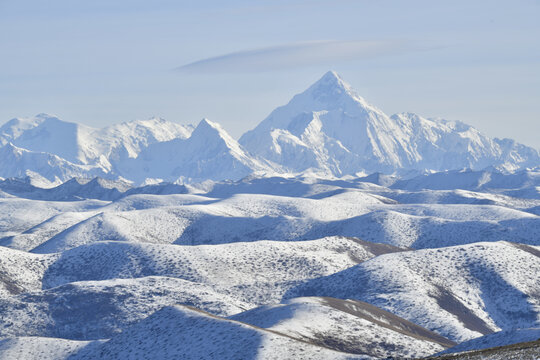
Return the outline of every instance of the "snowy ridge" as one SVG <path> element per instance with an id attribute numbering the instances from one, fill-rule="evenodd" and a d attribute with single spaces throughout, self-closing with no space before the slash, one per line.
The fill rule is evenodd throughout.
<path id="1" fill-rule="evenodd" d="M 343 300 L 332 298 L 298 298 L 286 301 L 281 304 L 265 306 L 231 316 L 230 318 L 280 332 L 296 338 L 350 353 L 362 354 L 380 357 L 397 356 L 418 357 L 432 354 L 434 349 L 451 346 L 452 342 L 445 338 L 371 305 L 353 300 Z"/>
<path id="2" fill-rule="evenodd" d="M 17 118 L 9 121 L 0 128 L 0 143 L 5 144 L 10 143 L 34 152 L 43 152 L 56 155 L 72 163 L 77 164 L 111 166 L 111 162 L 119 161 L 123 156 L 136 157 L 141 150 L 152 143 L 166 141 L 176 138 L 188 138 L 192 130 L 192 126 L 184 126 L 157 118 L 147 120 L 130 122 L 113 125 L 102 129 L 95 129 L 82 125 L 61 120 L 57 117 L 45 114 L 38 114 L 35 118 L 23 119 Z"/>
<path id="3" fill-rule="evenodd" d="M 163 309 L 137 324 L 134 325 L 105 343 L 88 351 L 82 351 L 72 358 L 79 359 L 93 359 L 97 356 L 105 358 L 115 358 L 119 359 L 128 357 L 141 358 L 180 359 L 211 359 L 217 356 L 221 359 L 281 359 L 290 357 L 297 359 L 369 359 L 370 357 L 353 355 L 342 353 L 291 338 L 280 333 L 259 328 L 243 323 L 217 317 L 196 309 L 180 305 Z"/>
<path id="4" fill-rule="evenodd" d="M 10 120 L 0 128 L 0 142 L 3 146 L 0 150 L 0 162 L 3 166 L 2 177 L 24 177 L 28 170 L 53 182 L 65 181 L 73 177 L 86 177 L 103 176 L 113 178 L 118 178 L 117 164 L 137 156 L 144 148 L 154 143 L 187 138 L 194 129 L 190 126 L 184 126 L 157 118 L 141 121 L 136 121 L 113 125 L 102 129 L 95 129 L 82 125 L 61 120 L 57 117 L 45 114 L 39 114 L 32 118 L 18 118 Z"/>
<path id="5" fill-rule="evenodd" d="M 177 139 L 153 144 L 140 153 L 138 157 L 121 165 L 119 171 L 125 177 L 140 182 L 147 178 L 170 179 L 180 179 L 188 182 L 210 180 L 239 179 L 256 172 L 266 172 L 271 170 L 268 164 L 260 161 L 248 155 L 241 147 L 219 124 L 203 119 L 198 125 L 188 139 Z"/>
<path id="6" fill-rule="evenodd" d="M 85 281 L 69 283 L 51 289 L 31 291 L 7 297 L 0 297 L 0 307 L 5 315 L 0 323 L 0 333 L 2 337 L 37 336 L 63 338 L 73 340 L 93 340 L 109 338 L 121 332 L 124 328 L 145 318 L 164 307 L 180 303 L 193 306 L 220 315 L 229 315 L 240 312 L 252 306 L 233 297 L 228 296 L 220 289 L 207 285 L 164 276 L 151 276 L 133 279 L 118 279 L 98 281 Z"/>
<path id="7" fill-rule="evenodd" d="M 63 252 L 61 256 L 54 254 L 48 255 L 56 259 L 47 269 L 43 276 L 43 288 L 50 288 L 76 281 L 101 280 L 120 278 L 136 278 L 150 276 L 165 276 L 184 279 L 190 281 L 221 286 L 259 286 L 262 293 L 264 283 L 269 283 L 272 292 L 278 292 L 279 286 L 292 286 L 289 282 L 315 278 L 339 271 L 383 253 L 402 250 L 388 246 L 366 243 L 359 240 L 337 237 L 316 240 L 286 243 L 275 241 L 260 241 L 253 243 L 235 243 L 212 246 L 186 246 L 136 243 L 111 241 L 82 246 Z M 247 290 L 237 290 L 236 295 L 249 294 Z M 226 274 L 220 273 L 220 269 L 232 269 Z M 139 261 L 133 262 L 134 257 Z"/>
<path id="8" fill-rule="evenodd" d="M 74 177 L 85 177 L 105 176 L 107 170 L 98 164 L 96 165 L 87 165 L 75 164 L 64 159 L 56 155 L 48 153 L 32 151 L 17 147 L 11 143 L 0 148 L 0 164 L 2 168 L 2 175 L 7 178 L 12 177 L 21 178 L 29 176 L 34 177 L 45 178 L 48 182 L 56 184 L 60 183 Z"/>
<path id="9" fill-rule="evenodd" d="M 56 185 L 73 177 L 105 177 L 111 179 L 124 179 L 137 184 L 163 181 L 189 183 L 211 180 L 237 180 L 253 174 L 272 176 L 276 174 L 304 174 L 331 177 L 379 172 L 387 174 L 397 173 L 401 175 L 417 172 L 494 168 L 508 173 L 540 166 L 540 155 L 538 151 L 509 139 L 491 139 L 463 122 L 424 118 L 414 113 L 402 113 L 389 116 L 362 98 L 335 72 L 330 71 L 305 91 L 293 97 L 287 105 L 277 108 L 254 129 L 245 133 L 237 143 L 219 124 L 203 119 L 196 127 L 181 125 L 158 118 L 124 123 L 98 129 L 61 120 L 55 116 L 39 114 L 32 118 L 15 118 L 0 126 L 0 177 L 41 177 Z"/>

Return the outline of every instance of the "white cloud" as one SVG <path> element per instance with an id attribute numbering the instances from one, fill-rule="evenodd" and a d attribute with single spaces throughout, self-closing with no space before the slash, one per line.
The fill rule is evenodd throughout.
<path id="1" fill-rule="evenodd" d="M 411 49 L 407 41 L 316 41 L 288 44 L 235 52 L 199 60 L 179 67 L 174 70 L 193 73 L 206 72 L 224 73 L 231 72 L 252 72 L 274 70 L 313 65 L 323 65 L 338 61 L 352 60 L 392 54 L 403 52 Z"/>

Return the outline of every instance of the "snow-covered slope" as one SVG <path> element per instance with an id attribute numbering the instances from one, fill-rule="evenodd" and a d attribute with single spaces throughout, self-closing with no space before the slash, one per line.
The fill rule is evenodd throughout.
<path id="1" fill-rule="evenodd" d="M 142 150 L 155 143 L 169 141 L 175 139 L 185 139 L 189 137 L 193 130 L 193 126 L 189 125 L 182 125 L 159 118 L 153 118 L 146 120 L 140 120 L 127 122 L 116 124 L 97 130 L 93 132 L 89 141 L 95 154 L 104 155 L 112 164 L 116 164 L 127 158 L 135 158 Z"/>
<path id="2" fill-rule="evenodd" d="M 117 332 L 125 326 L 146 316 L 164 306 L 179 302 L 192 305 L 215 314 L 228 315 L 271 302 L 279 302 L 284 293 L 302 282 L 337 272 L 380 254 L 400 250 L 387 246 L 367 243 L 357 240 L 337 237 L 294 243 L 286 243 L 269 241 L 227 244 L 215 246 L 187 246 L 101 242 L 57 254 L 38 255 L 7 249 L 2 250 L 9 259 L 0 262 L 0 268 L 9 297 L 0 300 L 0 307 L 5 315 L 0 321 L 0 336 L 57 336 L 73 339 L 93 339 L 106 337 Z M 111 321 L 94 319 L 96 312 Z"/>
<path id="3" fill-rule="evenodd" d="M 381 254 L 401 250 L 389 246 L 372 244 L 354 239 L 333 237 L 316 240 L 297 242 L 260 241 L 249 243 L 238 243 L 209 246 L 187 246 L 106 242 L 83 246 L 65 252 L 47 268 L 43 276 L 43 288 L 50 288 L 76 281 L 103 280 L 119 278 L 138 278 L 148 276 L 164 276 L 182 279 L 211 286 L 223 293 L 247 303 L 259 305 L 271 302 L 279 302 L 284 293 L 304 281 L 332 274 Z"/>
<path id="4" fill-rule="evenodd" d="M 443 337 L 369 304 L 353 300 L 344 300 L 326 297 L 322 298 L 313 297 L 292 299 L 278 305 L 269 305 L 244 312 L 230 317 L 230 318 L 282 333 L 295 338 L 346 352 L 373 356 L 379 358 L 386 358 L 391 356 L 410 357 L 426 356 L 432 354 L 434 349 L 452 346 L 452 342 Z"/>
<path id="5" fill-rule="evenodd" d="M 500 242 L 496 243 L 477 243 L 469 245 L 383 255 L 327 277 L 313 280 L 289 292 L 285 297 L 310 296 L 330 296 L 345 299 L 358 299 L 382 308 L 455 341 L 460 342 L 501 330 L 532 327 L 540 325 L 540 298 L 537 293 L 540 286 L 540 248 Z"/>
<path id="6" fill-rule="evenodd" d="M 101 341 L 78 341 L 55 338 L 39 337 L 16 337 L 14 338 L 7 338 L 0 341 L 0 358 L 4 360 L 18 360 L 22 359 L 31 360 L 54 360 L 67 359 L 72 355 L 78 352 L 85 347 L 90 347 L 98 345 Z"/>
<path id="7" fill-rule="evenodd" d="M 214 316 L 194 308 L 183 306 L 176 306 L 163 309 L 137 324 L 130 327 L 121 334 L 114 337 L 100 346 L 93 347 L 88 351 L 81 350 L 73 359 L 94 359 L 98 358 L 115 359 L 124 359 L 128 358 L 141 359 L 157 358 L 162 359 L 253 359 L 358 359 L 367 358 L 338 352 L 319 346 L 298 340 L 279 333 L 258 328 L 251 325 Z"/>
<path id="8" fill-rule="evenodd" d="M 186 204 L 181 200 L 194 197 L 178 195 L 174 196 L 180 203 L 168 202 L 160 206 L 154 202 L 155 196 L 147 195 L 133 195 L 102 209 L 96 215 L 65 230 L 53 237 L 43 239 L 44 243 L 34 252 L 57 252 L 102 239 L 142 242 L 187 244 L 213 244 L 243 241 L 272 240 L 298 240 L 315 239 L 334 234 L 331 228 L 324 225 L 331 221 L 338 222 L 351 216 L 368 212 L 368 205 L 382 203 L 378 197 L 357 192 L 346 195 L 340 194 L 321 199 L 303 199 L 262 195 L 237 195 L 226 199 L 198 198 L 199 203 Z M 316 225 L 321 229 L 306 236 L 306 232 Z M 331 233 L 318 236 L 324 229 Z"/>
<path id="9" fill-rule="evenodd" d="M 362 98 L 334 72 L 329 72 L 304 92 L 295 96 L 287 105 L 278 108 L 254 129 L 244 134 L 239 142 L 251 152 L 275 162 L 294 172 L 311 171 L 339 176 L 361 172 L 402 172 L 413 169 L 442 170 L 469 168 L 480 169 L 490 166 L 495 166 L 511 171 L 540 164 L 540 156 L 537 150 L 518 144 L 511 140 L 490 139 L 474 128 L 461 122 L 422 118 L 416 114 L 406 113 L 388 116 Z"/>
<path id="10" fill-rule="evenodd" d="M 504 331 L 502 331 L 487 335 L 464 342 L 458 345 L 443 351 L 437 354 L 446 354 L 477 350 L 503 346 L 538 340 L 540 340 L 540 328 L 530 328 L 528 329 L 515 329 Z"/>
<path id="11" fill-rule="evenodd" d="M 45 114 L 38 114 L 36 117 L 28 119 L 12 119 L 0 128 L 1 137 L 0 142 L 4 144 L 12 143 L 16 146 L 35 152 L 47 153 L 56 155 L 72 163 L 84 164 L 88 163 L 85 152 L 80 145 L 81 139 L 89 135 L 91 128 L 78 124 L 63 121 L 56 117 Z"/>
<path id="12" fill-rule="evenodd" d="M 0 297 L 19 294 L 24 292 L 41 289 L 42 285 L 42 279 L 48 266 L 55 261 L 56 255 L 48 256 L 38 255 L 11 249 L 4 247 L 0 247 Z"/>
<path id="13" fill-rule="evenodd" d="M 86 200 L 74 202 L 37 201 L 25 199 L 11 197 L 7 198 L 0 198 L 0 237 L 0 245 L 4 245 L 3 242 L 8 237 L 19 234 L 31 232 L 34 227 L 39 227 L 42 223 L 47 222 L 53 217 L 57 215 L 62 215 L 66 213 L 72 213 L 85 214 L 108 204 L 106 202 L 95 200 Z"/>
<path id="14" fill-rule="evenodd" d="M 107 169 L 99 164 L 86 165 L 73 163 L 54 154 L 27 150 L 9 143 L 4 146 L 0 147 L 0 175 L 5 178 L 14 177 L 23 178 L 34 174 L 38 174 L 42 177 L 53 183 L 57 183 L 68 180 L 74 177 L 93 177 L 106 175 Z"/>
<path id="15" fill-rule="evenodd" d="M 120 160 L 124 157 L 136 157 L 141 150 L 152 143 L 166 141 L 176 138 L 188 138 L 192 130 L 191 126 L 184 126 L 157 118 L 147 120 L 122 123 L 99 129 L 95 129 L 82 125 L 61 120 L 57 117 L 45 114 L 39 114 L 33 118 L 15 118 L 0 127 L 0 144 L 4 145 L 10 143 L 33 152 L 42 152 L 56 155 L 72 163 L 79 164 L 98 164 L 107 167 L 112 162 Z"/>
<path id="16" fill-rule="evenodd" d="M 540 357 L 540 339 L 534 341 L 526 342 L 503 346 L 498 346 L 486 349 L 461 352 L 461 353 L 439 355 L 435 357 L 430 357 L 430 359 L 437 360 L 518 360 L 538 360 Z"/>
<path id="17" fill-rule="evenodd" d="M 120 332 L 127 326 L 143 319 L 164 307 L 180 303 L 190 305 L 220 315 L 231 315 L 253 307 L 208 285 L 164 276 L 129 279 L 121 279 L 75 282 L 45 290 L 30 291 L 7 297 L 0 296 L 0 310 L 3 315 L 0 319 L 0 338 L 8 337 L 31 336 L 57 337 L 76 340 L 91 340 L 108 338 Z"/>
<path id="18" fill-rule="evenodd" d="M 84 183 L 76 180 L 56 188 L 22 194 L 27 198 L 73 200 L 93 196 L 110 201 L 92 201 L 35 202 L 9 197 L 0 200 L 0 209 L 7 210 L 0 214 L 0 231 L 2 223 L 9 224 L 11 232 L 3 234 L 0 245 L 42 253 L 60 252 L 82 245 L 104 240 L 190 245 L 271 240 L 290 241 L 311 240 L 332 236 L 346 236 L 406 248 L 430 248 L 471 243 L 479 241 L 497 241 L 504 240 L 540 246 L 540 218 L 535 210 L 540 204 L 540 200 L 517 198 L 490 192 L 456 190 L 452 191 L 440 190 L 407 191 L 390 189 L 356 180 L 344 181 L 281 179 L 275 177 L 213 184 L 207 194 L 191 187 L 167 184 L 125 189 L 122 183 L 104 181 L 99 179 Z M 26 215 L 26 219 L 15 219 L 34 204 L 44 212 Z M 69 211 L 76 204 L 92 203 L 95 207 L 85 210 Z M 63 207 L 65 211 L 48 211 L 48 204 Z M 172 195 L 152 195 L 143 192 L 162 192 Z M 21 186 L 25 190 L 30 186 L 24 182 Z M 28 221 L 38 215 L 39 221 Z M 199 192 L 196 194 L 179 194 L 186 192 Z M 11 181 L 14 186 L 18 188 L 19 183 Z"/>

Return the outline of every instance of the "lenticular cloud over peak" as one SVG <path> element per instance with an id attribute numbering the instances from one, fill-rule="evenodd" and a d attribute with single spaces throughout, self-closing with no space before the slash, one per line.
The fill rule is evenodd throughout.
<path id="1" fill-rule="evenodd" d="M 326 40 L 324 41 L 311 41 L 273 46 L 234 52 L 199 60 L 178 67 L 174 70 L 186 73 L 205 73 L 252 72 L 294 68 L 317 65 L 324 65 L 336 61 L 344 61 L 382 56 L 418 50 L 409 41 L 401 40 L 355 41 L 344 41 Z"/>

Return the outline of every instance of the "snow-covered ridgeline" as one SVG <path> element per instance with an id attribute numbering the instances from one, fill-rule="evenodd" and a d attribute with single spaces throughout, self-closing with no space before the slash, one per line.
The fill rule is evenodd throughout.
<path id="1" fill-rule="evenodd" d="M 342 79 L 334 72 L 330 71 L 304 92 L 295 96 L 289 103 L 276 109 L 254 129 L 246 132 L 237 143 L 219 124 L 203 119 L 196 127 L 189 125 L 185 126 L 157 118 L 114 125 L 100 129 L 63 121 L 54 116 L 43 114 L 28 119 L 18 118 L 9 121 L 0 127 L 0 177 L 32 177 L 57 184 L 73 177 L 89 177 L 100 176 L 112 179 L 126 179 L 137 184 L 147 181 L 169 181 L 194 182 L 208 180 L 236 180 L 251 174 L 271 174 L 306 173 L 329 177 L 377 172 L 405 174 L 411 171 L 428 172 L 469 168 L 478 170 L 490 167 L 509 172 L 540 166 L 540 156 L 538 151 L 509 139 L 491 139 L 472 127 L 461 122 L 424 118 L 414 113 L 403 113 L 389 116 L 362 98 Z"/>

